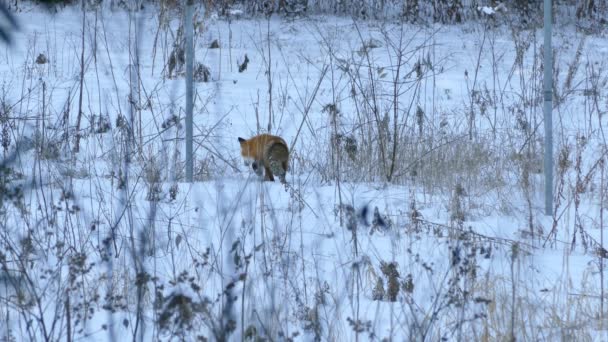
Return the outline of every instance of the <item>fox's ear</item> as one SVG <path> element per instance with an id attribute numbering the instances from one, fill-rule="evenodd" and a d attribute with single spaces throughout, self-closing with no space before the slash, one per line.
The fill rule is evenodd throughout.
<path id="1" fill-rule="evenodd" d="M 245 142 L 246 140 L 240 137 L 238 137 L 239 144 L 240 142 L 241 144 Z"/>

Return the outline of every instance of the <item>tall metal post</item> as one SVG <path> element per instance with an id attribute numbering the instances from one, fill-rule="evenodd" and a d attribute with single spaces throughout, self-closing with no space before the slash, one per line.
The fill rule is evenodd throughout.
<path id="1" fill-rule="evenodd" d="M 553 134 L 552 111 L 552 56 L 552 47 L 551 43 L 552 29 L 552 0 L 544 0 L 544 93 L 544 111 L 545 143 L 544 170 L 545 178 L 545 215 L 551 216 L 553 213 Z"/>
<path id="2" fill-rule="evenodd" d="M 185 26 L 186 44 L 186 116 L 186 182 L 193 182 L 193 62 L 194 58 L 193 35 L 193 22 L 192 18 L 193 14 L 193 0 L 186 0 Z"/>

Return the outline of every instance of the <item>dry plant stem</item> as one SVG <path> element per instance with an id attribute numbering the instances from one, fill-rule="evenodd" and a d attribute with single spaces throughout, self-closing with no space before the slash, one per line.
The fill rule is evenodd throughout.
<path id="1" fill-rule="evenodd" d="M 518 257 L 518 244 L 513 244 L 511 250 L 511 261 L 510 265 L 511 277 L 511 306 L 510 329 L 510 336 L 509 341 L 515 341 L 515 316 L 516 290 L 517 290 L 515 278 L 515 264 Z"/>
<path id="2" fill-rule="evenodd" d="M 586 41 L 587 36 L 582 34 L 582 37 L 578 44 L 577 49 L 572 61 L 568 66 L 568 69 L 566 74 L 566 78 L 562 87 L 561 91 L 557 91 L 557 84 L 554 84 L 555 99 L 556 103 L 555 106 L 559 106 L 565 102 L 565 100 L 577 90 L 580 83 L 575 85 L 572 84 L 575 76 L 581 64 L 580 59 L 582 56 Z"/>
<path id="3" fill-rule="evenodd" d="M 259 90 L 258 88 L 257 95 L 257 99 L 255 103 L 253 104 L 254 108 L 255 115 L 256 119 L 256 134 L 261 134 L 260 129 L 259 110 Z"/>
<path id="4" fill-rule="evenodd" d="M 498 107 L 497 103 L 499 102 L 505 104 L 502 100 L 502 93 L 499 98 L 497 90 L 499 86 L 500 82 L 499 67 L 499 63 L 502 59 L 502 55 L 497 57 L 496 48 L 496 32 L 492 32 L 492 34 L 489 40 L 490 50 L 491 55 L 492 79 L 492 96 L 494 104 L 493 105 L 493 119 L 490 123 L 492 130 L 492 136 L 494 141 L 496 141 L 496 131 L 497 123 Z M 485 26 L 483 29 L 486 30 Z"/>
<path id="5" fill-rule="evenodd" d="M 599 124 L 601 134 L 603 143 L 604 155 L 602 158 L 602 174 L 601 178 L 602 182 L 600 198 L 600 218 L 601 248 L 604 249 L 604 215 L 603 213 L 606 206 L 606 196 L 608 193 L 606 190 L 605 172 L 606 162 L 606 158 L 605 156 L 608 151 L 608 146 L 601 117 L 601 116 L 606 115 L 606 112 L 600 112 L 598 116 L 600 117 Z M 599 258 L 601 259 L 600 269 L 601 281 L 601 300 L 600 323 L 601 321 L 600 331 L 603 331 L 605 329 L 604 324 L 604 295 L 605 291 L 604 286 L 604 265 L 603 258 Z M 597 95 L 595 98 L 597 102 Z M 599 105 L 598 110 L 599 112 Z"/>
<path id="6" fill-rule="evenodd" d="M 158 16 L 158 26 L 157 26 L 153 44 L 152 45 L 152 55 L 151 76 L 155 75 L 154 74 L 154 69 L 156 57 L 158 40 L 160 33 L 165 13 L 165 2 L 161 0 L 159 8 L 160 6 L 160 8 Z"/>
<path id="7" fill-rule="evenodd" d="M 241 341 L 245 341 L 245 299 L 246 299 L 245 295 L 247 284 L 248 272 L 249 263 L 246 263 L 245 268 L 245 275 L 247 275 L 243 280 L 242 283 L 241 304 Z"/>
<path id="8" fill-rule="evenodd" d="M 356 324 L 359 324 L 360 310 L 361 280 L 360 265 L 354 267 L 355 274 L 353 278 L 355 285 L 355 320 Z M 358 263 L 360 263 L 358 241 L 358 226 L 355 222 L 354 226 L 350 226 L 352 237 L 353 247 L 354 259 Z M 355 341 L 359 342 L 359 330 L 355 328 Z M 354 211 L 350 211 L 347 215 L 355 215 Z M 348 216 L 348 221 L 352 222 L 353 218 Z M 351 225 L 348 222 L 347 225 Z"/>
<path id="9" fill-rule="evenodd" d="M 77 117 L 76 130 L 76 139 L 74 148 L 74 152 L 77 153 L 79 152 L 80 135 L 80 128 L 82 113 L 83 94 L 84 76 L 84 68 L 85 60 L 84 62 L 85 46 L 85 33 L 86 13 L 85 8 L 86 0 L 81 0 L 82 17 L 83 15 L 82 22 L 81 49 L 80 64 L 80 79 L 79 102 L 78 113 Z"/>
<path id="10" fill-rule="evenodd" d="M 232 62 L 232 29 L 231 25 L 232 21 L 232 19 L 229 15 L 228 21 L 229 39 L 228 47 L 229 51 L 229 60 L 230 72 L 232 72 L 233 63 Z"/>
<path id="11" fill-rule="evenodd" d="M 602 249 L 604 249 L 604 230 L 603 215 L 604 207 L 605 182 L 605 161 L 602 157 L 601 164 L 600 193 L 600 211 L 599 215 L 600 225 L 600 245 Z M 604 307 L 604 259 L 600 252 L 598 255 L 600 267 L 599 266 L 600 276 L 600 312 L 599 314 L 601 331 L 603 331 L 603 327 Z"/>
<path id="12" fill-rule="evenodd" d="M 305 302 L 308 302 L 308 296 L 307 289 L 305 261 L 304 244 L 303 230 L 302 221 L 303 223 L 302 216 L 302 210 L 298 210 L 298 224 L 300 236 L 300 252 L 301 260 L 302 278 L 304 279 L 303 283 L 304 291 L 304 298 Z M 302 187 L 302 182 L 300 177 L 297 178 L 298 193 L 301 193 Z"/>
<path id="13" fill-rule="evenodd" d="M 219 84 L 220 83 L 222 70 L 222 55 L 223 47 L 224 45 L 220 43 L 218 61 L 218 72 L 217 81 L 219 81 L 215 83 Z M 218 25 L 218 38 L 219 42 L 223 42 L 222 41 L 221 31 Z"/>
<path id="14" fill-rule="evenodd" d="M 266 222 L 265 217 L 266 219 L 265 206 L 265 199 L 264 182 L 259 180 L 258 184 L 259 188 L 258 192 L 260 196 L 259 198 L 260 208 L 260 231 L 262 242 L 263 248 L 262 246 L 264 269 L 264 274 L 269 272 L 268 260 L 267 251 L 267 246 L 269 246 L 269 242 L 268 238 L 266 234 Z M 255 239 L 254 242 L 255 245 Z"/>
<path id="15" fill-rule="evenodd" d="M 71 319 L 70 310 L 71 312 L 70 303 L 70 298 L 69 294 L 66 295 L 65 304 L 66 323 L 67 333 L 67 341 L 70 342 L 72 341 L 72 336 Z"/>
<path id="16" fill-rule="evenodd" d="M 273 101 L 272 94 L 273 96 L 272 89 L 272 61 L 270 33 L 270 15 L 267 18 L 267 33 L 268 55 L 267 73 L 268 89 L 269 100 L 268 103 L 268 121 L 267 132 L 272 132 L 273 112 L 272 114 L 273 105 L 272 107 Z"/>
<path id="17" fill-rule="evenodd" d="M 532 203 L 532 189 L 530 173 L 530 162 L 526 156 L 523 168 L 524 168 L 523 173 L 523 182 L 522 180 L 524 196 L 527 204 L 528 214 L 527 212 L 528 222 L 528 226 L 531 236 L 534 237 L 534 224 L 533 226 L 534 218 L 534 213 Z"/>
<path id="18" fill-rule="evenodd" d="M 343 226 L 343 219 L 341 181 L 341 148 L 340 143 L 338 140 L 338 115 L 339 115 L 336 102 L 334 70 L 334 64 L 333 53 L 330 46 L 327 47 L 330 49 L 329 57 L 330 56 L 331 79 L 332 89 L 332 105 L 335 110 L 329 110 L 333 132 L 333 139 L 335 143 L 331 145 L 335 147 L 337 153 L 332 153 L 332 159 L 335 159 L 335 166 L 336 170 L 335 173 L 336 185 L 338 192 L 339 223 L 342 228 Z"/>
<path id="19" fill-rule="evenodd" d="M 469 140 L 473 141 L 473 131 L 475 114 L 474 111 L 474 98 L 473 94 L 476 90 L 479 69 L 481 65 L 481 59 L 483 50 L 484 52 L 486 37 L 486 30 L 484 30 L 482 40 L 477 59 L 477 63 L 476 63 L 473 81 L 472 87 L 469 91 L 469 96 L 470 100 L 469 107 L 469 123 L 468 121 L 469 127 Z M 467 83 L 467 89 L 468 87 L 468 81 Z"/>
<path id="20" fill-rule="evenodd" d="M 102 16 L 101 23 L 105 48 L 110 71 L 112 79 L 114 85 L 114 89 L 116 97 L 116 104 L 118 107 L 118 115 L 122 114 L 121 103 L 121 97 L 116 79 L 113 66 L 112 59 L 110 53 L 110 49 L 107 38 L 107 31 L 105 27 L 105 21 Z"/>
<path id="21" fill-rule="evenodd" d="M 321 74 L 313 92 L 311 96 L 302 113 L 303 117 L 301 122 L 296 132 L 294 139 L 290 145 L 289 150 L 293 151 L 301 130 L 308 117 L 309 111 L 313 104 L 321 84 L 324 79 L 329 67 L 328 65 L 324 65 Z"/>
<path id="22" fill-rule="evenodd" d="M 573 190 L 574 210 L 574 221 L 575 219 L 573 234 L 571 244 L 571 250 L 574 250 L 576 243 L 576 235 L 578 231 L 580 231 L 579 235 L 581 236 L 583 245 L 586 249 L 585 239 L 585 235 L 583 233 L 583 228 L 579 211 L 580 207 L 581 198 L 581 194 L 584 188 L 584 183 L 582 179 L 582 156 L 584 148 L 583 143 L 579 137 L 577 140 L 577 152 L 576 156 L 575 167 L 576 177 L 575 186 Z"/>
<path id="23" fill-rule="evenodd" d="M 554 211 L 554 224 L 553 228 L 551 232 L 545 240 L 545 243 L 553 236 L 555 240 L 556 238 L 555 234 L 557 233 L 557 224 L 561 219 L 567 212 L 575 199 L 576 196 L 570 196 L 568 202 L 564 208 L 558 216 L 557 213 L 557 207 Z M 596 162 L 592 165 L 580 184 L 584 187 L 587 187 L 593 176 L 599 166 L 601 160 L 608 157 L 608 149 L 605 149 L 602 154 Z M 558 195 L 560 192 L 558 190 Z M 574 243 L 574 236 L 573 241 Z M 598 245 L 599 248 L 599 242 Z"/>
<path id="24" fill-rule="evenodd" d="M 605 250 L 604 243 L 604 210 L 606 203 L 606 188 L 605 173 L 606 159 L 605 155 L 608 151 L 608 147 L 604 130 L 602 117 L 607 113 L 600 109 L 600 92 L 601 86 L 598 85 L 599 80 L 603 70 L 601 69 L 595 72 L 593 64 L 591 67 L 591 74 L 586 77 L 592 82 L 592 89 L 596 90 L 593 94 L 592 100 L 593 102 L 593 108 L 597 111 L 597 115 L 599 124 L 599 130 L 601 137 L 604 154 L 599 160 L 600 174 L 600 207 L 599 205 L 600 244 L 601 252 L 598 252 L 600 277 L 600 311 L 599 315 L 600 323 L 600 331 L 604 331 L 604 301 L 605 287 L 604 260 L 601 251 Z M 590 112 L 589 124 L 591 127 L 592 117 Z M 577 49 L 577 55 L 580 53 Z"/>
<path id="25" fill-rule="evenodd" d="M 369 52 L 367 48 L 363 48 L 364 55 L 366 59 L 367 65 L 366 65 L 370 84 L 371 98 L 371 102 L 367 100 L 368 103 L 371 107 L 377 126 L 379 139 L 378 142 L 380 150 L 382 165 L 382 170 L 385 177 L 386 175 L 387 167 L 386 148 L 385 143 L 387 140 L 384 135 L 386 134 L 382 125 L 382 120 L 380 117 L 376 87 L 374 73 L 375 69 L 371 61 Z M 355 20 L 354 25 L 358 34 L 361 43 L 363 47 L 366 45 L 359 27 Z M 361 84 L 360 87 L 362 89 Z"/>
<path id="26" fill-rule="evenodd" d="M 42 120 L 41 140 L 40 151 L 42 154 L 42 150 L 46 145 L 46 124 L 45 126 L 46 118 L 46 84 L 43 80 L 42 85 Z M 47 210 L 48 206 L 44 189 L 43 182 L 42 173 L 41 160 L 40 156 L 36 157 L 38 169 L 39 183 L 40 191 L 44 205 L 44 212 L 46 223 L 50 225 L 51 220 L 49 219 L 49 215 Z"/>
<path id="27" fill-rule="evenodd" d="M 103 112 L 103 108 L 102 106 L 104 101 L 102 95 L 102 88 L 99 75 L 98 54 L 99 43 L 98 40 L 98 23 L 99 11 L 100 9 L 96 6 L 95 11 L 94 34 L 92 47 L 93 49 L 92 53 L 94 62 L 96 81 L 97 81 L 98 95 L 98 99 L 99 99 L 98 103 L 99 107 L 98 109 L 99 117 L 101 118 Z"/>
<path id="28" fill-rule="evenodd" d="M 129 234 L 130 252 L 136 276 L 144 274 L 143 263 L 143 255 L 145 248 L 138 249 L 136 242 L 136 230 L 132 208 L 132 198 L 127 197 L 128 192 L 131 187 L 135 190 L 138 182 L 131 183 L 130 170 L 132 156 L 131 146 L 135 143 L 134 118 L 136 110 L 134 100 L 136 98 L 137 86 L 139 82 L 138 71 L 133 69 L 133 61 L 136 65 L 135 68 L 138 68 L 139 60 L 139 35 L 141 31 L 138 26 L 142 18 L 133 18 L 136 9 L 130 8 L 128 13 L 129 17 L 129 32 L 128 41 L 130 62 L 131 66 L 129 84 L 130 82 L 130 107 L 128 120 L 129 126 L 127 139 L 124 142 L 123 169 L 124 185 L 121 193 L 124 207 L 127 215 L 127 225 Z M 137 282 L 136 317 L 132 334 L 132 340 L 143 340 L 144 330 L 143 325 L 140 329 L 140 324 L 143 324 L 143 291 L 142 286 L 146 283 Z M 138 238 L 143 238 L 140 233 Z M 142 239 L 142 244 L 145 243 Z"/>
<path id="29" fill-rule="evenodd" d="M 398 95 L 399 97 L 400 79 L 400 72 L 402 64 L 403 52 L 402 48 L 403 46 L 403 23 L 401 23 L 400 28 L 399 47 L 398 45 L 396 70 L 394 74 L 393 85 L 393 145 L 391 158 L 390 162 L 391 162 L 390 168 L 387 177 L 387 181 L 390 182 L 392 181 L 395 169 L 398 144 L 399 133 L 398 126 L 399 106 L 399 102 Z"/>
<path id="30" fill-rule="evenodd" d="M 143 21 L 138 14 L 139 9 L 130 10 L 130 22 L 129 29 L 131 33 L 131 24 L 133 27 L 133 40 L 132 44 L 129 44 L 130 48 L 129 54 L 131 67 L 130 77 L 129 81 L 131 90 L 130 99 L 132 113 L 131 118 L 132 141 L 136 144 L 139 156 L 142 157 L 143 151 L 142 113 L 141 106 L 142 102 L 141 97 L 141 77 L 139 48 L 140 48 L 141 33 L 143 29 Z M 136 16 L 133 20 L 132 16 Z M 135 127 L 137 127 L 137 133 L 136 132 Z"/>
<path id="31" fill-rule="evenodd" d="M 138 266 L 139 274 L 136 275 L 137 297 L 137 319 L 142 322 L 142 328 L 140 329 L 139 340 L 144 341 L 145 330 L 144 309 L 145 309 L 144 296 L 147 291 L 147 282 L 142 280 L 141 277 L 145 277 L 148 273 L 145 268 L 145 259 L 148 249 L 152 250 L 148 255 L 153 257 L 156 250 L 156 246 L 154 236 L 156 236 L 156 225 L 155 225 L 158 206 L 158 201 L 156 198 L 150 201 L 146 227 L 142 227 L 139 236 L 140 240 L 139 253 L 137 254 L 139 267 Z M 149 239 L 152 239 L 152 246 L 148 246 Z M 153 261 L 157 261 L 155 257 Z M 153 184 L 149 186 L 154 186 Z"/>
<path id="32" fill-rule="evenodd" d="M 279 49 L 280 54 L 287 72 L 288 78 L 286 82 L 284 87 L 282 96 L 289 97 L 288 90 L 295 90 L 302 107 L 306 107 L 307 100 L 304 100 L 302 94 L 297 87 L 293 87 L 289 89 L 288 83 L 290 79 L 293 85 L 298 84 L 295 80 L 291 71 L 290 65 L 291 63 L 289 57 L 286 56 L 283 49 Z M 306 121 L 307 125 L 312 136 L 316 139 L 316 135 L 309 120 Z M 308 62 L 310 66 L 314 66 L 312 61 L 305 57 L 301 57 Z M 281 120 L 285 110 L 286 105 L 284 104 L 281 109 Z M 297 103 L 295 103 L 297 110 L 302 113 L 305 111 L 299 107 Z M 321 71 L 321 68 L 315 68 L 320 71 Z"/>

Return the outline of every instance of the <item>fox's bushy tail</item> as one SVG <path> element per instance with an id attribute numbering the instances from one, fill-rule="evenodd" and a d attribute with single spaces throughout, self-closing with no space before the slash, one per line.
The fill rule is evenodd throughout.
<path id="1" fill-rule="evenodd" d="M 269 145 L 264 153 L 264 156 L 267 160 L 267 164 L 270 169 L 274 175 L 277 175 L 282 183 L 286 183 L 285 177 L 288 167 L 289 152 L 287 146 L 282 143 L 276 142 Z"/>

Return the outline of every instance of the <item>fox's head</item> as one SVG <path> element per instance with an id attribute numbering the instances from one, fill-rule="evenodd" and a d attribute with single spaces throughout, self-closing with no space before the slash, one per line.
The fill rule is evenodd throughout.
<path id="1" fill-rule="evenodd" d="M 244 159 L 245 165 L 250 165 L 253 159 L 249 144 L 247 144 L 247 140 L 241 137 L 237 137 L 241 148 L 241 154 Z"/>

